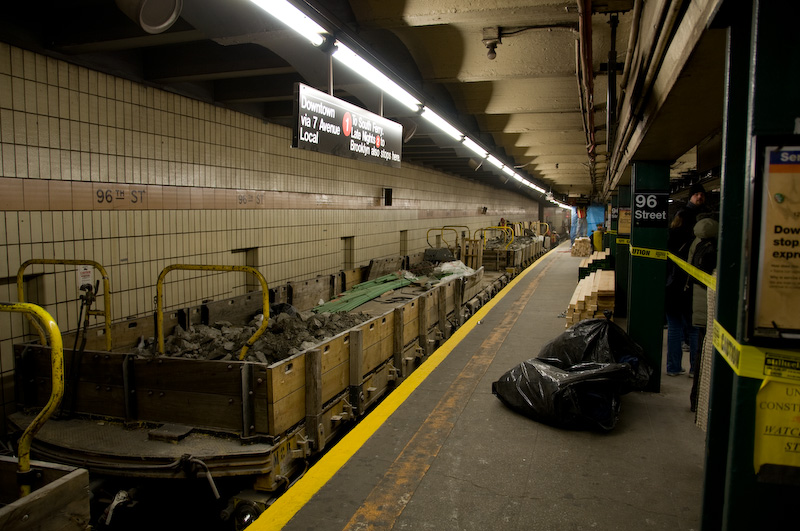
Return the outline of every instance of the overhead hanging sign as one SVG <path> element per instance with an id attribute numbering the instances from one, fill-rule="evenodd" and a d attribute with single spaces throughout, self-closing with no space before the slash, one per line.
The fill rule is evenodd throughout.
<path id="1" fill-rule="evenodd" d="M 402 138 L 402 125 L 362 109 L 356 106 L 302 84 L 296 84 L 295 95 L 294 125 L 292 147 L 330 154 L 336 156 L 396 167 L 401 166 Z"/>

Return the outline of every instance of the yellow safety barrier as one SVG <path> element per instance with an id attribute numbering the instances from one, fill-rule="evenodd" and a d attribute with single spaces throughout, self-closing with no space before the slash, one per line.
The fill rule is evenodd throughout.
<path id="1" fill-rule="evenodd" d="M 19 461 L 18 466 L 19 477 L 21 478 L 20 491 L 20 497 L 27 496 L 31 491 L 31 483 L 26 481 L 26 475 L 30 473 L 30 450 L 33 438 L 42 426 L 59 406 L 64 393 L 63 346 L 60 330 L 50 314 L 37 305 L 26 303 L 21 303 L 0 302 L 0 311 L 21 313 L 38 318 L 43 329 L 47 330 L 49 335 L 51 351 L 51 367 L 52 390 L 48 402 L 22 434 L 18 446 Z"/>
<path id="2" fill-rule="evenodd" d="M 426 241 L 429 247 L 433 247 L 429 240 L 430 233 L 439 229 L 442 242 L 450 249 L 450 245 L 449 245 L 444 237 L 444 229 L 451 230 L 455 233 L 456 237 L 456 245 L 458 240 L 458 231 L 454 228 L 440 227 L 442 228 L 437 228 L 429 229 L 426 234 Z"/>
<path id="3" fill-rule="evenodd" d="M 713 333 L 713 345 L 738 376 L 764 380 L 768 378 L 789 383 L 796 384 L 800 381 L 800 352 L 747 345 L 740 344 L 718 321 L 714 320 Z"/>
<path id="4" fill-rule="evenodd" d="M 447 225 L 449 226 L 444 226 L 443 225 L 442 230 L 456 230 L 456 246 L 458 246 L 458 233 L 457 229 L 465 229 L 466 235 L 469 235 L 470 230 L 468 226 L 453 226 Z M 444 237 L 442 233 L 442 238 L 444 242 Z"/>
<path id="5" fill-rule="evenodd" d="M 668 256 L 668 252 L 665 250 L 653 249 L 630 246 L 630 252 L 631 256 L 643 257 L 662 260 L 667 260 Z"/>
<path id="6" fill-rule="evenodd" d="M 31 259 L 24 262 L 20 267 L 17 274 L 17 284 L 18 298 L 20 303 L 24 303 L 24 287 L 23 282 L 24 272 L 30 265 L 37 264 L 66 265 L 90 265 L 97 269 L 101 273 L 103 281 L 104 297 L 104 310 L 93 310 L 87 309 L 88 314 L 93 315 L 103 315 L 105 319 L 105 330 L 106 350 L 112 351 L 111 323 L 111 295 L 109 277 L 104 267 L 95 261 L 87 260 L 59 259 Z M 37 330 L 42 344 L 46 346 L 46 342 L 43 331 L 37 326 Z M 28 319 L 36 325 L 36 322 L 28 314 Z"/>
<path id="7" fill-rule="evenodd" d="M 668 257 L 682 269 L 695 279 L 710 288 L 716 291 L 716 278 L 709 274 L 691 265 L 672 253 L 668 253 Z"/>
<path id="8" fill-rule="evenodd" d="M 262 306 L 263 320 L 261 325 L 245 344 L 240 353 L 239 359 L 243 361 L 248 350 L 264 332 L 268 326 L 269 312 L 269 295 L 267 282 L 261 273 L 255 268 L 248 266 L 193 265 L 189 264 L 173 264 L 163 269 L 158 278 L 156 302 L 157 308 L 157 323 L 158 349 L 159 354 L 165 354 L 163 322 L 163 282 L 165 277 L 170 271 L 177 270 L 211 271 L 234 272 L 244 272 L 253 274 L 260 282 L 262 289 Z"/>
<path id="9" fill-rule="evenodd" d="M 473 239 L 477 239 L 477 235 L 480 231 L 482 240 L 484 241 L 484 249 L 486 244 L 485 232 L 488 230 L 500 230 L 504 232 L 504 235 L 510 235 L 510 239 L 506 245 L 505 249 L 508 249 L 514 240 L 514 236 L 513 229 L 507 226 L 490 226 L 492 227 L 487 227 L 476 230 L 473 234 Z"/>

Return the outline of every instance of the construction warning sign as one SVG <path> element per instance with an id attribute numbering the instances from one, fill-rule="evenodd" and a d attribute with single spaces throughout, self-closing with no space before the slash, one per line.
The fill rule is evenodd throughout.
<path id="1" fill-rule="evenodd" d="M 330 154 L 336 156 L 359 160 L 400 168 L 401 162 L 403 128 L 401 124 L 389 120 L 305 85 L 297 83 L 295 87 L 295 102 L 294 123 L 292 147 Z"/>
<path id="2" fill-rule="evenodd" d="M 754 466 L 757 474 L 763 464 L 767 464 L 800 467 L 800 386 L 794 384 L 765 380 L 762 385 L 756 397 L 756 407 L 754 453 Z"/>

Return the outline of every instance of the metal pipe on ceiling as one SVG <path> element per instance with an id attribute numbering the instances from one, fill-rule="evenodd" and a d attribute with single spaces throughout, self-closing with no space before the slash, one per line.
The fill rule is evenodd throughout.
<path id="1" fill-rule="evenodd" d="M 587 138 L 587 153 L 590 164 L 590 175 L 592 187 L 592 195 L 594 195 L 596 188 L 594 172 L 596 152 L 596 141 L 594 127 L 594 96 L 592 48 L 592 31 L 591 24 L 592 8 L 591 0 L 577 0 L 579 15 L 579 54 L 580 60 L 579 69 L 583 75 L 578 74 L 581 81 L 583 97 L 585 101 L 585 127 Z"/>
<path id="2" fill-rule="evenodd" d="M 649 50 L 643 50 L 641 45 L 637 46 L 634 53 L 639 56 L 648 51 L 644 61 L 636 61 L 637 68 L 635 74 L 630 74 L 626 68 L 625 77 L 626 82 L 623 91 L 624 96 L 620 102 L 620 112 L 618 116 L 622 117 L 622 110 L 623 104 L 628 104 L 628 112 L 624 123 L 620 123 L 616 140 L 612 150 L 613 155 L 607 167 L 607 177 L 603 192 L 606 196 L 613 189 L 614 185 L 612 181 L 613 176 L 621 164 L 621 159 L 628 149 L 623 150 L 623 146 L 627 146 L 637 127 L 638 123 L 641 119 L 641 112 L 650 95 L 653 83 L 661 66 L 664 56 L 678 20 L 678 15 L 683 12 L 684 0 L 665 0 L 660 4 L 655 29 L 655 38 Z M 632 88 L 628 88 L 628 83 L 633 83 Z"/>

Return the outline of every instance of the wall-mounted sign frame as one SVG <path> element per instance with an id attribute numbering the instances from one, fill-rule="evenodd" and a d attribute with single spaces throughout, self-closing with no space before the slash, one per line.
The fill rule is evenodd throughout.
<path id="1" fill-rule="evenodd" d="M 400 167 L 401 161 L 403 129 L 401 124 L 392 121 L 298 82 L 295 86 L 294 113 L 294 122 L 292 147 L 298 148 L 394 167 Z"/>
<path id="2" fill-rule="evenodd" d="M 750 257 L 749 270 L 752 304 L 747 304 L 748 312 L 747 317 L 749 336 L 758 342 L 779 340 L 785 347 L 787 341 L 791 344 L 800 345 L 800 241 L 800 136 L 783 136 L 779 137 L 755 137 L 753 148 L 754 152 L 751 185 L 751 237 L 753 252 Z M 754 209 L 753 205 L 760 205 L 760 213 Z"/>

